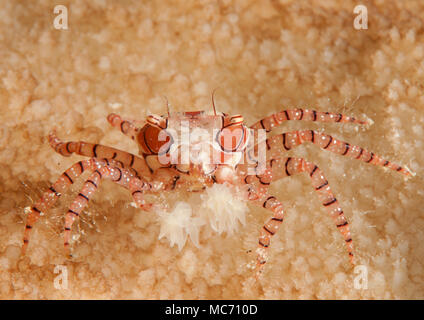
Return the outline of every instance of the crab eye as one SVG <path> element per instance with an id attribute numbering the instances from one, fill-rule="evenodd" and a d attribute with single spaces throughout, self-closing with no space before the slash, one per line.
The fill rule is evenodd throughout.
<path id="1" fill-rule="evenodd" d="M 157 115 L 150 115 L 146 118 L 146 122 L 152 126 L 157 127 L 162 129 L 166 129 L 167 127 L 167 119 Z"/>
<path id="2" fill-rule="evenodd" d="M 144 154 L 151 155 L 164 154 L 168 152 L 170 147 L 173 142 L 172 136 L 164 129 L 161 129 L 155 126 L 149 125 L 151 124 L 146 124 L 140 131 L 138 137 L 138 141 Z"/>
<path id="3" fill-rule="evenodd" d="M 239 124 L 243 123 L 244 119 L 243 116 L 239 115 L 235 115 L 235 116 L 230 117 L 230 124 L 234 125 L 235 124 Z"/>
<path id="4" fill-rule="evenodd" d="M 217 141 L 223 151 L 228 152 L 237 152 L 243 150 L 246 144 L 247 138 L 247 130 L 245 126 L 239 124 L 237 125 L 230 125 L 222 129 L 217 135 Z"/>

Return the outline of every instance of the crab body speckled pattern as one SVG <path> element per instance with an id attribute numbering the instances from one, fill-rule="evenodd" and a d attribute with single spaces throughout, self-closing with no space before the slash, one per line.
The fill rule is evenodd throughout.
<path id="1" fill-rule="evenodd" d="M 225 184 L 236 189 L 239 194 L 247 200 L 257 204 L 270 211 L 273 215 L 263 226 L 260 232 L 257 253 L 257 274 L 260 274 L 267 259 L 267 253 L 272 236 L 276 234 L 284 219 L 283 205 L 268 192 L 269 186 L 273 181 L 299 173 L 305 173 L 309 176 L 322 204 L 334 220 L 337 228 L 343 236 L 351 263 L 354 263 L 353 243 L 348 222 L 322 171 L 314 164 L 302 158 L 282 157 L 283 153 L 308 141 L 321 148 L 340 155 L 347 156 L 371 164 L 385 167 L 408 176 L 412 174 L 410 171 L 363 148 L 344 142 L 324 133 L 313 130 L 302 130 L 287 132 L 267 138 L 266 133 L 287 120 L 351 123 L 362 125 L 369 123 L 340 114 L 303 109 L 292 109 L 281 111 L 261 120 L 249 127 L 245 125 L 242 115 L 210 114 L 203 111 L 169 113 L 165 116 L 149 115 L 144 123 L 122 119 L 119 115 L 111 114 L 107 117 L 110 124 L 137 142 L 140 150 L 140 156 L 106 146 L 84 142 L 63 142 L 58 139 L 54 131 L 49 135 L 49 143 L 55 151 L 64 156 L 69 156 L 74 153 L 91 158 L 76 163 L 62 174 L 58 179 L 30 209 L 25 227 L 22 251 L 24 254 L 28 245 L 30 232 L 42 212 L 47 210 L 83 172 L 90 170 L 91 174 L 84 184 L 79 194 L 70 206 L 65 218 L 64 243 L 66 254 L 70 256 L 70 239 L 72 226 L 99 186 L 102 179 L 109 179 L 129 190 L 137 206 L 146 211 L 158 210 L 160 205 L 146 202 L 143 195 L 182 188 L 190 191 L 200 191 L 214 184 Z M 260 157 L 261 144 L 265 153 L 265 157 Z M 266 137 L 260 140 L 260 132 Z"/>

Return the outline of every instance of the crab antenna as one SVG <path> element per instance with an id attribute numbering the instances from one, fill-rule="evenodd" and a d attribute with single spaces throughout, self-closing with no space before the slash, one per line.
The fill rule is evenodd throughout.
<path id="1" fill-rule="evenodd" d="M 167 109 L 168 117 L 170 117 L 170 113 L 169 102 L 166 96 L 163 96 L 163 97 L 166 101 Z"/>
<path id="2" fill-rule="evenodd" d="M 215 116 L 217 115 L 216 113 L 216 109 L 214 101 L 214 97 L 215 91 L 219 88 L 215 88 L 212 93 L 212 103 L 214 111 Z"/>

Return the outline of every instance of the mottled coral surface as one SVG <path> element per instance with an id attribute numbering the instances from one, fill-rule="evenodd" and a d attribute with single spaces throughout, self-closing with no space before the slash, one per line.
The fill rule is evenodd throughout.
<path id="1" fill-rule="evenodd" d="M 356 30 L 353 25 L 355 1 L 264 1 L 101 1 L 61 1 L 68 9 L 69 30 L 56 30 L 53 26 L 55 1 L 2 0 L 0 8 L 0 299 L 128 298 L 155 299 L 387 299 L 424 298 L 424 227 L 423 208 L 424 36 L 423 32 L 424 4 L 421 0 L 396 1 L 389 0 L 361 1 L 368 8 L 368 30 Z M 199 249 L 189 241 L 181 251 L 164 238 L 158 240 L 160 226 L 155 213 L 147 213 L 130 206 L 131 196 L 113 183 L 105 182 L 74 230 L 74 260 L 66 261 L 63 256 L 62 232 L 65 210 L 82 183 L 77 184 L 35 226 L 27 255 L 19 258 L 24 226 L 24 208 L 30 206 L 64 170 L 82 157 L 62 158 L 47 145 L 46 134 L 55 127 L 61 139 L 84 140 L 113 146 L 137 153 L 136 145 L 106 123 L 106 115 L 111 112 L 143 120 L 149 112 L 164 113 L 166 108 L 163 96 L 167 97 L 173 110 L 195 110 L 211 108 L 211 93 L 216 87 L 215 103 L 220 111 L 243 114 L 248 124 L 286 107 L 305 107 L 357 116 L 366 115 L 375 122 L 368 130 L 349 125 L 296 122 L 285 124 L 278 132 L 300 128 L 323 129 L 334 136 L 369 149 L 409 167 L 417 176 L 407 181 L 399 174 L 327 152 L 306 144 L 289 152 L 316 162 L 325 173 L 350 222 L 359 264 L 366 267 L 368 279 L 368 288 L 354 288 L 355 278 L 358 274 L 350 267 L 342 238 L 316 197 L 307 175 L 295 176 L 273 183 L 272 191 L 286 206 L 286 219 L 278 234 L 273 238 L 269 261 L 261 280 L 256 283 L 249 265 L 253 260 L 260 228 L 269 215 L 263 208 L 250 206 L 245 225 L 232 235 L 214 233 L 208 225 L 201 232 Z M 159 196 L 156 201 L 183 201 L 188 195 L 182 193 Z M 58 277 L 63 276 L 67 269 L 67 290 Z"/>

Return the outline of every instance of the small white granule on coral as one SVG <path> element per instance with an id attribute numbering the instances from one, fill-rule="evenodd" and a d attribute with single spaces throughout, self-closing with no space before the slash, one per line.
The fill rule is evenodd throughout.
<path id="1" fill-rule="evenodd" d="M 231 234 L 237 230 L 239 223 L 245 226 L 246 216 L 248 209 L 246 202 L 240 199 L 239 200 L 233 191 L 228 186 L 221 184 L 215 184 L 206 190 L 206 193 L 201 195 L 202 203 L 202 208 L 207 210 L 202 210 L 202 215 L 206 216 L 213 230 L 220 234 L 223 232 L 227 232 Z"/>
<path id="2" fill-rule="evenodd" d="M 100 69 L 105 70 L 109 70 L 111 65 L 110 59 L 106 56 L 104 56 L 100 58 L 98 65 Z"/>
<path id="3" fill-rule="evenodd" d="M 189 235 L 193 243 L 199 248 L 199 227 L 204 224 L 201 218 L 196 217 L 192 217 L 192 208 L 187 202 L 178 202 L 172 212 L 169 213 L 165 212 L 158 212 L 161 226 L 160 230 L 159 239 L 166 237 L 170 242 L 172 248 L 176 243 L 180 251 L 183 248 Z"/>
<path id="4" fill-rule="evenodd" d="M 122 103 L 115 102 L 113 103 L 109 103 L 109 107 L 115 110 L 120 109 L 122 107 Z"/>

